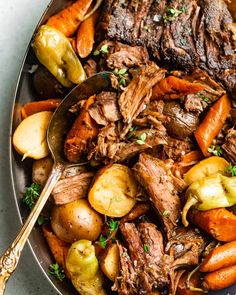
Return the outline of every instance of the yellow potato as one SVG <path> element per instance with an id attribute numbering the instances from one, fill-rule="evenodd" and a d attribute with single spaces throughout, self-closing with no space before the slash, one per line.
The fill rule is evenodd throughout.
<path id="1" fill-rule="evenodd" d="M 101 256 L 100 265 L 101 269 L 106 276 L 112 281 L 115 281 L 115 278 L 118 276 L 120 267 L 120 261 L 119 250 L 117 244 L 113 243 L 115 244 L 111 244 L 106 250 L 102 257 Z"/>
<path id="2" fill-rule="evenodd" d="M 136 202 L 135 198 L 137 197 L 138 191 L 138 185 L 133 175 L 131 170 L 126 166 L 119 164 L 115 164 L 106 166 L 99 171 L 96 176 L 93 184 L 90 190 L 88 195 L 88 199 L 91 205 L 94 209 L 100 213 L 110 217 L 123 217 L 132 209 Z"/>
<path id="3" fill-rule="evenodd" d="M 37 160 L 34 160 L 32 167 L 32 181 L 41 185 L 44 186 L 47 180 L 52 169 L 53 164 L 53 160 L 49 155 L 48 157 Z"/>
<path id="4" fill-rule="evenodd" d="M 32 115 L 23 120 L 18 126 L 15 131 L 13 135 L 13 145 L 15 149 L 19 154 L 23 155 L 23 160 L 28 157 L 36 159 L 40 159 L 46 157 L 49 153 L 49 149 L 46 140 L 46 133 L 49 122 L 53 113 L 48 111 L 44 111 Z"/>
<path id="5" fill-rule="evenodd" d="M 212 156 L 201 161 L 197 164 L 192 167 L 184 176 L 184 181 L 189 185 L 194 182 L 197 181 L 202 178 L 214 174 L 218 172 L 224 172 L 225 168 L 230 165 L 229 164 L 225 159 L 220 157 L 214 156 Z"/>
<path id="6" fill-rule="evenodd" d="M 97 240 L 101 232 L 103 222 L 101 216 L 90 206 L 89 202 L 85 199 L 81 199 L 63 205 L 54 207 L 52 211 L 51 220 L 51 224 L 53 231 L 60 239 L 69 243 L 72 243 L 78 240 L 83 239 L 93 241 Z"/>

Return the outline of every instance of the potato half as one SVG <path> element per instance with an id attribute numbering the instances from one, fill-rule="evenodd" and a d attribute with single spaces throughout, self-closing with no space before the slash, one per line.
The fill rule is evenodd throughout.
<path id="1" fill-rule="evenodd" d="M 120 264 L 120 260 L 119 251 L 117 244 L 113 243 L 115 244 L 108 245 L 110 246 L 108 247 L 103 255 L 100 260 L 100 265 L 101 269 L 106 276 L 112 281 L 115 281 L 115 279 L 119 273 Z"/>
<path id="2" fill-rule="evenodd" d="M 133 175 L 131 170 L 126 166 L 119 164 L 114 164 L 112 165 L 106 166 L 99 171 L 96 176 L 88 195 L 88 199 L 91 205 L 94 209 L 100 213 L 110 217 L 123 217 L 132 209 L 136 202 L 135 198 L 137 197 L 138 191 L 138 185 Z"/>
<path id="3" fill-rule="evenodd" d="M 18 126 L 15 131 L 13 135 L 13 145 L 15 149 L 19 154 L 23 155 L 23 160 L 28 157 L 36 159 L 40 159 L 45 157 L 49 155 L 49 150 L 46 139 L 46 132 L 51 118 L 53 113 L 48 111 L 44 111 L 32 115 L 23 120 Z"/>

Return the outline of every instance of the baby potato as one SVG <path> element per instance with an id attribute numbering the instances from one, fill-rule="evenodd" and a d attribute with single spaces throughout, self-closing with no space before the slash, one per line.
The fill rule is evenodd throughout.
<path id="1" fill-rule="evenodd" d="M 47 157 L 42 159 L 36 160 L 34 160 L 32 168 L 32 181 L 41 185 L 44 186 L 47 180 L 52 169 L 53 163 L 53 159 L 49 156 Z"/>
<path id="2" fill-rule="evenodd" d="M 53 113 L 48 111 L 43 111 L 29 116 L 22 121 L 21 122 L 16 129 L 13 135 L 13 145 L 15 149 L 19 154 L 23 155 L 23 160 L 28 157 L 35 159 L 40 159 L 45 157 L 49 155 L 49 150 L 46 139 L 46 134 L 47 128 Z"/>
<path id="3" fill-rule="evenodd" d="M 187 185 L 189 185 L 196 181 L 197 181 L 202 178 L 214 174 L 218 172 L 224 172 L 225 169 L 229 164 L 225 159 L 220 157 L 214 156 L 212 156 L 201 161 L 192 167 L 184 176 L 184 181 L 185 181 Z"/>
<path id="4" fill-rule="evenodd" d="M 119 273 L 120 264 L 120 260 L 119 251 L 117 244 L 113 243 L 114 244 L 109 245 L 102 257 L 101 256 L 100 265 L 101 269 L 106 276 L 112 281 L 115 281 L 115 279 Z"/>
<path id="5" fill-rule="evenodd" d="M 61 206 L 57 206 L 53 208 L 51 218 L 51 225 L 54 233 L 62 240 L 69 243 L 72 243 L 78 240 L 83 239 L 94 241 L 98 238 L 101 232 L 103 222 L 101 216 L 95 211 L 91 207 L 89 203 L 86 199 L 81 199 L 66 204 Z"/>
<path id="6" fill-rule="evenodd" d="M 99 171 L 96 176 L 93 184 L 90 190 L 88 195 L 88 199 L 91 205 L 94 209 L 100 213 L 110 217 L 123 217 L 132 209 L 136 202 L 135 199 L 138 193 L 138 185 L 133 175 L 131 170 L 126 166 L 119 164 L 114 164 L 106 166 Z"/>

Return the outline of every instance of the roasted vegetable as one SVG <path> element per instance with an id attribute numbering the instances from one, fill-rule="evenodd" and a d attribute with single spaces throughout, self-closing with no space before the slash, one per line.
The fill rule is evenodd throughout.
<path id="1" fill-rule="evenodd" d="M 39 112 L 46 111 L 51 111 L 53 112 L 59 105 L 61 101 L 61 99 L 48 99 L 48 100 L 29 102 L 31 103 L 26 103 L 21 109 L 21 113 L 22 119 L 24 119 L 29 116 Z"/>
<path id="2" fill-rule="evenodd" d="M 79 84 L 86 79 L 86 75 L 82 66 L 71 45 L 68 39 L 59 31 L 54 28 L 47 25 L 42 25 L 39 29 L 35 37 L 33 44 L 33 48 L 38 59 L 57 79 L 64 87 L 71 87 L 75 84 Z"/>
<path id="3" fill-rule="evenodd" d="M 97 212 L 92 209 L 87 200 L 81 199 L 76 201 L 68 203 L 62 206 L 54 207 L 51 217 L 51 222 L 52 228 L 55 234 L 62 240 L 67 242 L 72 243 L 80 239 L 85 239 L 89 240 L 94 241 L 98 238 L 101 232 L 102 228 L 102 220 L 100 216 Z"/>
<path id="4" fill-rule="evenodd" d="M 230 286 L 231 285 L 235 283 L 236 283 L 236 265 L 235 265 L 224 268 L 222 268 L 213 272 L 209 273 L 204 277 L 203 286 L 204 290 L 208 290 L 206 291 L 213 290 L 220 290 Z"/>
<path id="5" fill-rule="evenodd" d="M 228 207 L 233 206 L 236 202 L 236 177 L 228 177 L 218 173 L 213 175 L 199 179 L 199 180 L 192 183 L 187 190 L 186 193 L 187 202 L 186 202 L 182 212 L 182 221 L 185 226 L 188 226 L 188 222 L 186 218 L 188 212 L 190 208 L 194 206 L 196 209 L 205 211 L 207 210 L 224 207 Z"/>
<path id="6" fill-rule="evenodd" d="M 36 159 L 40 159 L 45 157 L 49 155 L 49 150 L 46 139 L 46 133 L 49 122 L 53 113 L 52 112 L 44 111 L 45 112 L 40 112 L 30 116 L 23 120 L 18 126 L 15 131 L 13 135 L 13 145 L 16 150 L 19 154 L 23 155 L 23 160 L 28 157 Z"/>
<path id="7" fill-rule="evenodd" d="M 44 186 L 48 178 L 52 168 L 53 164 L 53 159 L 49 156 L 42 159 L 36 160 L 33 162 L 32 171 L 32 181 L 43 186 Z"/>
<path id="8" fill-rule="evenodd" d="M 189 219 L 191 222 L 205 231 L 216 239 L 220 241 L 228 242 L 236 240 L 236 216 L 232 213 L 224 208 L 220 208 L 218 209 L 214 209 L 206 211 L 201 211 L 195 210 L 189 213 Z"/>
<path id="9" fill-rule="evenodd" d="M 105 295 L 106 293 L 103 287 L 103 278 L 101 273 L 99 269 L 98 261 L 95 255 L 95 249 L 91 242 L 87 240 L 79 240 L 71 245 L 66 260 L 66 267 L 70 275 L 72 282 L 74 286 L 81 295 Z"/>
<path id="10" fill-rule="evenodd" d="M 73 125 L 66 138 L 64 146 L 64 151 L 65 155 L 69 162 L 75 163 L 79 161 L 80 157 L 86 152 L 89 144 L 98 134 L 98 126 L 97 124 L 90 115 L 88 111 L 89 107 L 95 102 L 95 96 L 89 97 L 84 106 L 78 117 L 75 121 Z"/>
<path id="11" fill-rule="evenodd" d="M 200 84 L 194 83 L 192 83 L 186 80 L 173 76 L 169 76 L 169 77 L 163 79 L 157 84 L 153 87 L 152 95 L 152 99 L 163 99 L 161 98 L 168 99 L 176 99 L 181 97 L 185 95 L 195 93 L 205 89 L 205 86 Z"/>
<path id="12" fill-rule="evenodd" d="M 176 291 L 176 295 L 200 295 L 204 293 L 200 291 L 196 291 L 196 287 L 200 289 L 201 287 L 200 273 L 198 272 L 196 272 L 191 278 L 189 281 L 190 286 L 195 289 L 195 291 L 190 290 L 187 285 L 187 281 L 188 273 L 184 273 L 181 277 L 178 283 L 178 285 Z"/>
<path id="13" fill-rule="evenodd" d="M 133 207 L 135 205 L 138 192 L 138 185 L 130 169 L 126 166 L 119 164 L 115 164 L 106 166 L 99 171 L 96 176 L 93 184 L 89 192 L 88 198 L 91 205 L 95 210 L 107 216 L 112 217 L 122 217 L 126 215 Z"/>
<path id="14" fill-rule="evenodd" d="M 224 123 L 230 112 L 231 108 L 231 104 L 229 96 L 225 94 L 211 107 L 204 119 L 194 133 L 195 137 L 200 148 L 203 154 L 206 156 L 208 155 L 208 150 L 212 144 L 214 138 L 218 135 L 222 128 Z"/>
<path id="15" fill-rule="evenodd" d="M 67 37 L 69 37 L 73 35 L 76 31 L 88 10 L 90 6 L 93 1 L 91 0 L 77 0 L 71 5 L 62 10 L 58 13 L 52 16 L 48 19 L 47 24 L 55 28 L 65 35 Z"/>
<path id="16" fill-rule="evenodd" d="M 201 161 L 190 169 L 184 176 L 184 180 L 186 183 L 188 185 L 204 177 L 214 174 L 218 172 L 222 172 L 222 174 L 229 165 L 229 163 L 223 158 L 215 156 L 212 156 Z"/>
<path id="17" fill-rule="evenodd" d="M 97 11 L 84 21 L 81 24 L 77 32 L 76 41 L 76 48 L 78 53 L 81 58 L 85 58 L 91 53 L 93 49 L 95 32 L 95 27 L 99 16 L 99 12 L 97 9 Z"/>
<path id="18" fill-rule="evenodd" d="M 167 131 L 170 136 L 180 139 L 184 139 L 192 134 L 197 128 L 199 124 L 199 119 L 197 115 L 186 111 L 181 107 L 179 103 L 175 102 L 166 102 L 164 108 L 163 113 L 169 118 L 169 122 L 168 120 L 165 125 L 166 125 Z"/>
<path id="19" fill-rule="evenodd" d="M 101 269 L 106 276 L 112 281 L 115 281 L 115 279 L 117 276 L 118 275 L 120 266 L 119 267 L 120 260 L 119 251 L 118 247 L 116 243 L 114 243 L 108 246 L 108 247 L 105 251 L 100 260 L 100 263 Z"/>
<path id="20" fill-rule="evenodd" d="M 206 256 L 201 264 L 200 271 L 203 272 L 212 272 L 217 270 L 223 268 L 231 266 L 236 265 L 236 241 L 233 241 L 220 246 L 214 249 Z"/>

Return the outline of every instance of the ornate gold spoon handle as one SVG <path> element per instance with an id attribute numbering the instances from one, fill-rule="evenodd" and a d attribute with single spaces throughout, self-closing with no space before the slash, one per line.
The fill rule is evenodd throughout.
<path id="1" fill-rule="evenodd" d="M 0 259 L 0 295 L 4 294 L 6 283 L 9 278 L 16 268 L 20 258 L 22 250 L 40 214 L 53 189 L 57 182 L 60 178 L 65 167 L 61 164 L 55 164 L 53 168 L 46 184 L 38 200 L 30 214 L 21 229 L 16 238 L 3 255 Z"/>

